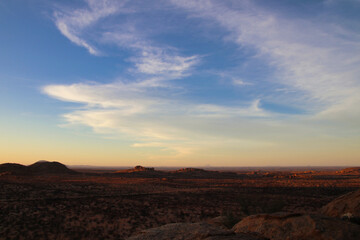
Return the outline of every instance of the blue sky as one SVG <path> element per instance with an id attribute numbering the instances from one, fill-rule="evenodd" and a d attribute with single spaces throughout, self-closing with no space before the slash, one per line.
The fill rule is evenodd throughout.
<path id="1" fill-rule="evenodd" d="M 356 0 L 336 1 L 214 1 L 208 0 L 128 1 L 94 0 L 72 1 L 25 1 L 17 0 L 0 2 L 0 99 L 3 152 L 1 161 L 21 161 L 28 163 L 41 159 L 58 160 L 68 164 L 129 165 L 141 163 L 149 165 L 212 165 L 216 166 L 285 165 L 359 165 L 360 125 L 360 78 L 360 2 Z M 27 149 L 19 152 L 20 147 Z"/>

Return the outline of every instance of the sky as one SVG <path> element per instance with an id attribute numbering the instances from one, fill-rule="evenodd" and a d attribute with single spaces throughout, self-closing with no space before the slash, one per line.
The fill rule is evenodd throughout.
<path id="1" fill-rule="evenodd" d="M 226 0 L 222 1 L 208 0 L 80 0 L 76 1 L 22 0 L 2 0 L 0 7 L 0 163 L 11 162 L 29 164 L 42 159 L 71 165 L 120 166 L 144 165 L 149 166 L 360 166 L 360 0 L 307 0 L 301 1 L 279 0 Z"/>

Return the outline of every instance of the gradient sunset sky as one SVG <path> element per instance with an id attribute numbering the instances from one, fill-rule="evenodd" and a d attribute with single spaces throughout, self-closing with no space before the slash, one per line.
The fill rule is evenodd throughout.
<path id="1" fill-rule="evenodd" d="M 11 162 L 30 164 L 41 159 L 72 165 L 131 166 L 139 164 L 147 166 L 281 166 L 360 165 L 360 0 L 307 0 L 299 1 L 281 0 L 227 1 L 195 0 L 124 1 L 114 0 L 49 1 L 45 0 L 2 0 L 0 7 L 0 163 Z"/>

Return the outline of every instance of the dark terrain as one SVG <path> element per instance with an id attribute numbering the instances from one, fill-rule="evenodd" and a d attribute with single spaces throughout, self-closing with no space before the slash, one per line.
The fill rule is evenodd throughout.
<path id="1" fill-rule="evenodd" d="M 210 171 L 194 168 L 163 171 L 138 166 L 132 169 L 109 172 L 94 171 L 88 172 L 71 170 L 60 163 L 41 161 L 28 166 L 13 164 L 0 164 L 0 239 L 125 239 L 144 230 L 172 223 L 207 221 L 211 223 L 220 216 L 223 227 L 230 229 L 243 218 L 250 215 L 283 212 L 302 214 L 322 214 L 322 207 L 341 195 L 357 190 L 360 186 L 360 168 L 352 168 L 341 170 L 281 171 Z M 249 229 L 245 221 L 237 229 Z M 352 223 L 355 227 L 360 227 L 357 223 Z"/>

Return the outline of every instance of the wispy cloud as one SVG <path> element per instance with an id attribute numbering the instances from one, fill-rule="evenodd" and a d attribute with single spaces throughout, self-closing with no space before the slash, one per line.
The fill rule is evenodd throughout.
<path id="1" fill-rule="evenodd" d="M 300 104 L 306 104 L 315 112 L 326 111 L 331 108 L 335 114 L 336 109 L 347 108 L 350 102 L 355 102 L 360 88 L 359 84 L 360 69 L 355 66 L 360 66 L 360 35 L 345 29 L 338 23 L 328 22 L 324 19 L 319 18 L 304 20 L 306 19 L 291 18 L 285 15 L 260 6 L 250 1 L 243 1 L 235 3 L 230 7 L 224 2 L 208 0 L 193 1 L 189 0 L 173 0 L 173 4 L 188 11 L 191 17 L 204 19 L 211 21 L 228 30 L 230 36 L 226 40 L 230 39 L 242 47 L 250 47 L 256 49 L 258 58 L 261 58 L 278 69 L 277 76 L 281 83 L 306 94 L 301 100 Z"/>
<path id="2" fill-rule="evenodd" d="M 197 116 L 214 117 L 222 117 L 220 118 L 228 117 L 232 117 L 236 116 L 243 117 L 265 117 L 270 116 L 270 114 L 260 107 L 260 99 L 256 99 L 247 106 L 245 107 L 230 107 L 208 104 L 203 104 L 195 106 L 194 107 L 194 112 Z"/>
<path id="3" fill-rule="evenodd" d="M 242 79 L 237 78 L 233 78 L 232 80 L 232 84 L 236 86 L 240 86 L 251 85 L 251 83 L 243 81 Z"/>
<path id="4" fill-rule="evenodd" d="M 107 17 L 118 13 L 126 1 L 122 1 L 102 0 L 98 1 L 90 0 L 86 0 L 87 7 L 79 9 L 73 9 L 63 8 L 59 9 L 54 12 L 54 20 L 57 27 L 62 34 L 74 43 L 87 49 L 91 54 L 95 55 L 99 55 L 100 53 L 93 45 L 89 43 L 86 37 L 88 34 L 86 30 L 90 27 L 95 24 L 100 20 Z"/>
<path id="5" fill-rule="evenodd" d="M 181 77 L 185 71 L 186 71 L 198 61 L 197 57 L 195 56 L 188 57 L 174 56 L 169 55 L 157 52 L 148 52 L 144 51 L 141 59 L 135 60 L 135 64 L 139 71 L 143 73 L 150 74 L 159 74 L 163 75 L 164 74 L 176 77 Z"/>
<path id="6" fill-rule="evenodd" d="M 110 18 L 114 15 L 119 15 L 134 11 L 127 8 L 126 1 L 93 1 L 87 0 L 85 8 L 73 9 L 62 7 L 54 12 L 55 23 L 61 33 L 74 43 L 85 48 L 93 55 L 100 55 L 101 51 L 97 49 L 93 43 L 99 46 L 112 45 L 129 51 L 133 54 L 128 60 L 135 65 L 128 70 L 136 75 L 135 79 L 131 79 L 126 83 L 118 81 L 108 84 L 91 84 L 81 83 L 69 85 L 50 85 L 43 88 L 43 93 L 63 101 L 81 103 L 84 107 L 63 115 L 68 125 L 75 125 L 79 124 L 89 126 L 97 133 L 108 135 L 125 135 L 135 141 L 146 141 L 146 143 L 138 143 L 132 146 L 137 147 L 154 146 L 151 142 L 160 140 L 163 148 L 170 149 L 177 154 L 189 152 L 188 148 L 175 144 L 166 143 L 166 141 L 184 141 L 185 137 L 180 132 L 181 127 L 172 126 L 162 120 L 164 111 L 178 115 L 180 114 L 173 109 L 177 106 L 183 113 L 187 111 L 183 105 L 168 98 L 154 96 L 152 88 L 162 87 L 162 91 L 169 92 L 168 85 L 163 82 L 188 76 L 191 68 L 199 62 L 199 56 L 182 56 L 177 49 L 167 46 L 159 46 L 151 42 L 135 25 L 130 23 L 110 25 L 105 28 L 99 23 L 105 18 Z M 88 33 L 93 30 L 97 35 Z"/>
<path id="7" fill-rule="evenodd" d="M 125 30 L 125 33 L 113 32 L 105 32 L 102 38 L 102 41 L 109 44 L 113 44 L 119 47 L 133 50 L 134 56 L 129 59 L 135 65 L 135 68 L 130 69 L 138 73 L 154 76 L 156 76 L 143 82 L 144 85 L 160 86 L 162 81 L 167 80 L 177 79 L 188 75 L 191 69 L 200 62 L 200 56 L 196 55 L 188 56 L 181 56 L 175 48 L 166 46 L 160 47 L 153 44 L 133 28 Z"/>
<path id="8" fill-rule="evenodd" d="M 156 46 L 147 38 L 145 34 L 141 33 L 141 29 L 137 29 L 134 23 L 128 22 L 125 24 L 110 24 L 105 27 L 101 24 L 103 19 L 114 17 L 117 15 L 130 15 L 136 11 L 136 8 L 128 6 L 126 1 L 101 0 L 97 1 L 89 0 L 85 0 L 86 6 L 75 10 L 70 8 L 60 7 L 54 12 L 54 20 L 56 25 L 61 33 L 74 43 L 87 49 L 90 54 L 96 55 L 107 54 L 96 48 L 95 43 L 99 46 L 110 45 L 114 45 L 120 48 L 126 49 L 133 51 L 133 55 L 129 60 L 134 63 L 135 68 L 130 69 L 139 73 L 150 75 L 156 75 L 157 77 L 142 83 L 158 86 L 161 81 L 175 79 L 179 78 L 187 74 L 190 69 L 199 62 L 199 56 L 195 55 L 191 56 L 183 56 L 178 53 L 176 48 L 165 46 Z"/>
<path id="9" fill-rule="evenodd" d="M 179 99 L 172 99 L 167 96 L 160 97 L 160 94 L 155 96 L 151 94 L 151 88 L 137 87 L 137 84 L 126 84 L 118 82 L 110 84 L 84 84 L 62 85 L 51 85 L 43 87 L 43 91 L 50 96 L 64 101 L 73 102 L 84 104 L 85 108 L 64 115 L 65 120 L 72 124 L 81 124 L 89 126 L 99 133 L 107 133 L 114 130 L 120 134 L 127 134 L 134 139 L 151 141 L 168 140 L 182 141 L 191 139 L 192 131 L 196 134 L 197 131 L 188 125 L 192 120 L 205 122 L 214 117 L 219 117 L 232 119 L 238 117 L 265 117 L 269 115 L 259 106 L 260 99 L 246 105 L 237 107 L 230 107 L 218 105 L 212 105 L 196 104 Z M 207 133 L 205 131 L 200 134 L 211 135 L 211 132 Z"/>

